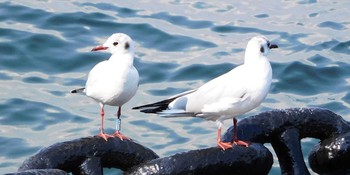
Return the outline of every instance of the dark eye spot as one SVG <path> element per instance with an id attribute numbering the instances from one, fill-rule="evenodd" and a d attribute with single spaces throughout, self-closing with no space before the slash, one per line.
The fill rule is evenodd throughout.
<path id="1" fill-rule="evenodd" d="M 261 46 L 260 51 L 262 53 L 264 53 L 264 48 L 265 47 Z"/>
<path id="2" fill-rule="evenodd" d="M 125 45 L 125 49 L 128 49 L 130 46 L 128 42 L 126 42 Z"/>
<path id="3" fill-rule="evenodd" d="M 114 42 L 113 45 L 116 46 L 120 43 L 117 42 Z"/>

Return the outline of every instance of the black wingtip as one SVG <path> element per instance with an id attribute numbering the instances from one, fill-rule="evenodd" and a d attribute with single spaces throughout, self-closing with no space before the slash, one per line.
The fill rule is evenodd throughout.
<path id="1" fill-rule="evenodd" d="M 143 105 L 141 106 L 137 106 L 132 108 L 133 110 L 137 110 L 141 109 L 140 112 L 147 113 L 157 113 L 162 111 L 168 108 L 168 105 L 176 98 L 170 98 L 172 99 L 168 99 L 154 103 L 150 104 Z"/>
<path id="2" fill-rule="evenodd" d="M 70 92 L 72 93 L 80 93 L 84 92 L 85 88 L 78 88 L 80 89 L 75 89 Z"/>
<path id="3" fill-rule="evenodd" d="M 160 106 L 136 106 L 138 107 L 133 107 L 132 110 L 140 110 L 140 112 L 147 113 L 156 113 L 161 111 L 164 110 L 164 107 Z"/>
<path id="4" fill-rule="evenodd" d="M 270 49 L 277 48 L 278 48 L 278 45 L 274 44 L 270 44 L 269 47 Z"/>

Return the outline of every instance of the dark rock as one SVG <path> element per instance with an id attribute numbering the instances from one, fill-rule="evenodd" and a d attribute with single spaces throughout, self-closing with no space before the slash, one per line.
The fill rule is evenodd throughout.
<path id="1" fill-rule="evenodd" d="M 124 174 L 131 174 L 135 175 L 140 174 L 145 174 L 149 175 L 156 174 L 168 175 L 185 174 L 198 174 L 203 175 L 218 174 L 216 175 L 225 174 L 253 175 L 256 174 L 262 175 L 268 173 L 271 168 L 273 161 L 272 155 L 268 149 L 262 145 L 253 143 L 249 147 L 235 146 L 231 149 L 223 151 L 221 148 L 216 148 L 216 147 L 186 152 L 163 158 L 157 159 L 135 166 Z"/>
<path id="2" fill-rule="evenodd" d="M 302 153 L 300 140 L 299 136 L 299 132 L 294 128 L 295 129 L 290 129 L 286 130 L 280 135 L 272 140 L 271 143 L 275 151 L 279 161 L 281 170 L 281 173 L 287 175 L 291 174 L 306 175 L 310 174 L 304 162 L 304 158 Z"/>
<path id="3" fill-rule="evenodd" d="M 239 139 L 244 140 L 261 143 L 267 143 L 271 142 L 272 138 L 276 136 L 280 135 L 286 130 L 290 128 L 294 128 L 298 130 L 300 139 L 308 137 L 317 138 L 321 140 L 328 138 L 335 135 L 350 131 L 350 127 L 349 122 L 345 121 L 342 117 L 326 109 L 318 108 L 292 108 L 288 109 L 284 109 L 274 110 L 263 112 L 257 115 L 245 118 L 239 121 L 237 129 L 237 135 Z M 227 131 L 224 136 L 224 141 L 232 141 L 233 135 L 233 127 L 230 127 Z"/>
<path id="4" fill-rule="evenodd" d="M 332 137 L 327 139 L 323 141 L 319 144 L 315 146 L 315 147 L 309 156 L 309 161 L 311 169 L 315 172 L 321 174 L 350 174 L 350 133 L 346 133 L 341 135 Z"/>
<path id="5" fill-rule="evenodd" d="M 342 117 L 326 109 L 316 108 L 293 108 L 289 109 L 273 110 L 261 113 L 260 114 L 243 119 L 238 123 L 237 132 L 237 136 L 240 140 L 261 143 L 271 143 L 277 154 L 281 169 L 281 174 L 310 174 L 308 171 L 304 161 L 301 149 L 300 140 L 303 138 L 310 137 L 320 139 L 321 141 L 327 138 L 339 135 L 350 131 L 350 127 L 349 122 L 345 121 Z M 233 127 L 230 127 L 227 131 L 223 138 L 224 141 L 233 141 Z"/>
<path id="6" fill-rule="evenodd" d="M 124 170 L 124 171 L 131 167 L 152 159 L 158 158 L 159 156 L 149 149 L 132 141 L 125 140 L 123 141 L 117 138 L 111 138 L 106 141 L 99 137 L 88 137 L 55 144 L 41 150 L 35 155 L 25 160 L 19 169 L 20 172 L 32 169 L 59 169 L 77 174 L 82 169 L 78 168 L 88 159 L 92 157 L 96 157 L 100 159 L 101 165 L 93 165 L 90 161 L 89 165 L 83 165 L 82 167 L 86 166 L 98 168 L 100 167 L 117 168 Z M 94 170 L 94 172 L 98 172 L 100 170 Z"/>
<path id="7" fill-rule="evenodd" d="M 33 170 L 28 170 L 20 172 L 7 174 L 5 175 L 68 175 L 65 171 L 57 169 L 37 169 Z"/>
<path id="8" fill-rule="evenodd" d="M 97 157 L 93 157 L 86 159 L 80 166 L 80 173 L 78 174 L 85 175 L 103 175 L 103 169 L 101 165 L 101 159 Z"/>

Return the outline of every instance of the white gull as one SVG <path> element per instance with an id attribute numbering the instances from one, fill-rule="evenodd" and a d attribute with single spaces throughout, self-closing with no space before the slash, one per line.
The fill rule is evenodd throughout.
<path id="1" fill-rule="evenodd" d="M 265 36 L 256 36 L 249 40 L 245 51 L 244 64 L 240 65 L 228 72 L 208 82 L 197 89 L 191 90 L 174 96 L 162 101 L 150 104 L 135 107 L 132 109 L 141 109 L 141 112 L 150 113 L 157 113 L 165 117 L 197 117 L 209 120 L 216 121 L 218 125 L 217 145 L 224 149 L 232 148 L 232 144 L 248 146 L 247 142 L 242 141 L 237 139 L 237 121 L 236 117 L 237 117 L 259 106 L 265 98 L 270 88 L 272 77 L 272 71 L 270 63 L 267 57 L 269 50 L 274 48 L 278 48 L 278 46 L 269 42 Z M 221 137 L 221 129 L 223 125 L 223 121 L 227 119 L 233 119 L 234 129 L 234 134 L 233 143 L 222 142 Z"/>
<path id="2" fill-rule="evenodd" d="M 100 134 L 96 135 L 106 140 L 111 137 L 115 136 L 121 139 L 130 139 L 120 133 L 121 120 L 120 119 L 122 105 L 129 101 L 135 94 L 139 85 L 139 74 L 133 64 L 134 58 L 134 42 L 128 35 L 121 33 L 112 34 L 103 45 L 93 48 L 92 51 L 97 51 L 104 50 L 109 51 L 112 55 L 109 59 L 101 62 L 94 66 L 92 70 L 89 73 L 85 88 L 73 90 L 72 93 L 82 92 L 93 99 L 98 102 L 101 108 L 101 123 Z M 104 105 L 114 106 L 118 106 L 116 130 L 113 136 L 109 135 L 104 132 Z"/>

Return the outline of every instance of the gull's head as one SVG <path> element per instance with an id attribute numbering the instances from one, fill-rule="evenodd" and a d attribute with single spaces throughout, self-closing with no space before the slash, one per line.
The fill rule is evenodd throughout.
<path id="1" fill-rule="evenodd" d="M 96 47 L 91 50 L 92 51 L 107 50 L 111 53 L 113 54 L 120 53 L 118 54 L 129 53 L 134 53 L 134 43 L 132 39 L 127 35 L 122 33 L 116 33 L 112 35 L 111 35 L 104 44 Z"/>
<path id="2" fill-rule="evenodd" d="M 251 38 L 248 43 L 246 50 L 246 55 L 248 56 L 256 55 L 260 55 L 267 56 L 268 53 L 270 49 L 277 48 L 279 47 L 275 44 L 270 43 L 266 37 L 264 36 L 256 36 L 252 38 Z"/>

